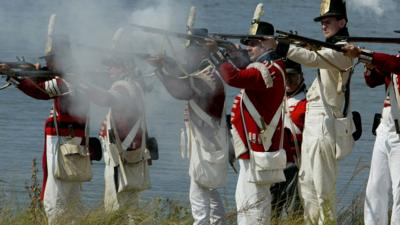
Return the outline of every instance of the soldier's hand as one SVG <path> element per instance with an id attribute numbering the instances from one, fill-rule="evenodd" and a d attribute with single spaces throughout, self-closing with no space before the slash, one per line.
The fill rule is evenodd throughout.
<path id="1" fill-rule="evenodd" d="M 347 44 L 342 47 L 342 50 L 344 50 L 344 55 L 352 58 L 356 58 L 360 56 L 361 52 L 361 49 L 359 47 L 352 44 Z"/>
<path id="2" fill-rule="evenodd" d="M 372 70 L 376 67 L 372 64 L 368 64 L 370 63 L 366 64 L 365 63 L 365 68 L 368 70 Z"/>
<path id="3" fill-rule="evenodd" d="M 208 51 L 214 52 L 218 51 L 218 47 L 217 42 L 213 39 L 209 38 L 205 38 L 205 42 L 206 41 L 205 43 L 206 47 L 210 50 Z"/>
<path id="4" fill-rule="evenodd" d="M 11 67 L 10 69 L 9 65 L 5 64 L 0 64 L 0 73 L 5 74 L 6 74 L 10 71 Z"/>

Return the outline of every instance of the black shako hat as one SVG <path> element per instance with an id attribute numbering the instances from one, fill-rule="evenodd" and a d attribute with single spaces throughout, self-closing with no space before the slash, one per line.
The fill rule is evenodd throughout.
<path id="1" fill-rule="evenodd" d="M 255 23 L 258 23 L 257 29 L 255 31 L 251 31 L 250 30 L 249 35 L 263 35 L 267 36 L 270 35 L 274 35 L 274 26 L 271 24 L 267 22 L 260 21 Z M 244 45 L 248 45 L 248 43 L 250 40 L 254 40 L 255 39 L 247 38 L 242 38 L 241 40 L 240 38 L 240 43 L 242 43 Z"/>
<path id="2" fill-rule="evenodd" d="M 293 61 L 289 59 L 285 59 L 287 60 L 284 60 L 285 66 L 285 70 L 287 75 L 290 74 L 302 74 L 302 68 L 300 64 Z"/>
<path id="3" fill-rule="evenodd" d="M 208 36 L 208 29 L 206 28 L 193 28 L 191 29 L 190 30 L 190 34 L 193 35 L 197 36 L 206 37 Z M 188 40 L 188 43 L 187 41 L 186 46 L 187 48 L 192 47 L 200 47 L 197 42 L 192 40 Z"/>
<path id="4" fill-rule="evenodd" d="M 314 21 L 317 22 L 321 21 L 323 18 L 330 17 L 335 17 L 339 19 L 345 19 L 347 22 L 347 15 L 345 3 L 345 0 L 323 0 L 321 1 L 320 12 L 320 16 L 314 18 Z"/>

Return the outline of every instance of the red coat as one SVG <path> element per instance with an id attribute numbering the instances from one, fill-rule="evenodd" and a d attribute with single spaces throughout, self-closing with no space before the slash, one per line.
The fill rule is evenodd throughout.
<path id="1" fill-rule="evenodd" d="M 89 108 L 89 103 L 86 104 L 82 103 L 82 98 L 72 96 L 68 94 L 67 95 L 51 97 L 45 90 L 45 80 L 33 81 L 29 79 L 22 79 L 17 87 L 26 94 L 32 98 L 44 100 L 54 99 L 55 109 L 57 113 L 57 123 L 60 136 L 67 136 L 72 134 L 85 140 L 85 132 L 86 118 Z M 43 180 L 42 189 L 40 197 L 43 201 L 47 178 L 47 168 L 46 145 L 46 140 L 44 143 L 44 149 L 42 157 Z M 45 124 L 45 136 L 49 135 L 53 136 L 57 135 L 54 125 L 53 115 L 52 110 Z M 57 77 L 56 81 L 61 91 L 63 92 L 69 90 L 63 79 Z M 74 101 L 79 101 L 79 104 L 74 104 Z"/>
<path id="2" fill-rule="evenodd" d="M 82 102 L 82 99 L 77 96 L 67 94 L 62 96 L 58 96 L 52 97 L 45 91 L 45 81 L 47 80 L 42 80 L 35 82 L 29 79 L 23 79 L 17 87 L 26 94 L 31 97 L 37 99 L 45 100 L 54 99 L 55 108 L 57 115 L 57 122 L 60 136 L 68 136 L 72 132 L 74 136 L 81 137 L 85 137 L 85 125 L 87 113 L 89 112 L 89 103 Z M 52 110 L 45 124 L 45 135 L 57 135 L 54 125 L 53 115 Z M 63 79 L 57 78 L 57 83 L 63 92 L 65 92 L 69 89 Z"/>
<path id="3" fill-rule="evenodd" d="M 372 63 L 378 70 L 383 71 L 390 73 L 393 73 L 400 74 L 400 56 L 398 55 L 390 55 L 382 53 L 374 53 Z"/>
<path id="4" fill-rule="evenodd" d="M 286 149 L 287 161 L 290 162 L 294 162 L 294 157 L 296 154 L 295 141 L 292 132 L 296 135 L 297 143 L 299 148 L 301 148 L 302 134 L 304 127 L 306 108 L 307 100 L 306 102 L 305 90 L 301 91 L 294 96 L 288 97 L 287 106 L 289 110 L 291 120 L 294 124 L 294 132 L 291 126 L 285 128 L 289 131 L 288 132 L 287 138 L 285 141 L 288 145 Z M 299 156 L 296 157 L 299 158 Z"/>
<path id="5" fill-rule="evenodd" d="M 372 70 L 366 70 L 364 74 L 365 81 L 367 85 L 368 86 L 372 88 L 385 84 L 385 88 L 386 92 L 391 81 L 391 73 L 380 70 L 377 67 Z M 390 106 L 390 100 L 388 96 L 386 96 L 386 98 L 384 102 L 384 107 L 386 107 Z M 399 85 L 400 83 L 400 76 L 397 76 L 397 81 Z M 400 87 L 396 87 L 399 89 L 400 91 Z"/>
<path id="6" fill-rule="evenodd" d="M 282 101 L 285 94 L 284 79 L 284 65 L 282 60 L 278 60 L 274 62 L 279 66 L 273 65 L 272 61 L 264 61 L 263 64 L 269 72 L 273 80 L 273 86 L 268 88 L 259 69 L 251 68 L 240 70 L 235 67 L 231 64 L 226 62 L 221 65 L 219 70 L 226 83 L 234 87 L 244 89 L 249 98 L 266 123 L 269 124 Z M 239 156 L 241 159 L 249 159 L 248 148 L 242 121 L 240 105 L 241 94 L 235 97 L 232 109 L 231 123 L 236 129 L 247 151 Z M 264 149 L 259 136 L 260 130 L 254 120 L 249 113 L 245 106 L 243 110 L 246 129 L 249 134 L 251 149 L 255 151 L 264 151 Z M 274 151 L 279 150 L 280 139 L 281 137 L 282 121 L 281 118 L 272 138 L 272 144 L 269 151 Z"/>

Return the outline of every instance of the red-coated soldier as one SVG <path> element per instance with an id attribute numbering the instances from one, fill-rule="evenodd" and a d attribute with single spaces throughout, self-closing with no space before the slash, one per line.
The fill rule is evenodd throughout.
<path id="1" fill-rule="evenodd" d="M 240 41 L 245 44 L 252 63 L 244 69 L 239 69 L 231 63 L 226 61 L 223 53 L 216 48 L 215 42 L 209 41 L 208 45 L 214 52 L 210 57 L 218 69 L 225 82 L 231 86 L 242 89 L 239 95 L 235 97 L 231 113 L 232 133 L 234 144 L 235 154 L 239 161 L 240 169 L 235 196 L 238 214 L 238 224 L 265 224 L 270 221 L 271 213 L 271 199 L 270 186 L 275 183 L 285 181 L 285 177 L 283 171 L 286 167 L 286 153 L 283 149 L 283 135 L 282 111 L 284 106 L 285 86 L 285 69 L 283 61 L 279 59 L 272 49 L 275 40 L 269 39 L 262 40 L 246 39 Z M 256 35 L 274 35 L 273 25 L 265 22 L 259 22 Z"/>
<path id="2" fill-rule="evenodd" d="M 400 130 L 399 126 L 400 114 L 400 110 L 398 102 L 400 97 L 399 75 L 400 69 L 400 55 L 390 55 L 383 53 L 375 53 L 371 51 L 363 49 L 351 44 L 349 44 L 343 47 L 346 55 L 354 58 L 358 57 L 358 60 L 366 64 L 366 71 L 363 75 L 368 86 L 373 88 L 381 85 L 385 85 L 386 95 L 382 112 L 381 117 L 375 117 L 374 122 L 373 131 L 376 135 L 371 162 L 370 172 L 366 189 L 366 195 L 364 205 L 364 222 L 366 225 L 379 224 L 389 224 L 388 220 L 390 196 L 392 196 L 392 200 L 393 204 L 390 216 L 391 220 L 390 224 L 399 224 L 400 218 L 400 190 L 399 186 L 400 178 L 400 164 L 396 162 L 400 161 Z"/>
<path id="3" fill-rule="evenodd" d="M 65 36 L 52 36 L 50 45 L 46 50 L 45 61 L 46 59 L 46 67 L 37 68 L 37 72 L 44 71 L 49 71 L 54 72 L 54 77 L 33 79 L 23 76 L 18 78 L 14 77 L 10 78 L 9 82 L 13 83 L 16 87 L 32 98 L 43 100 L 49 100 L 53 99 L 54 103 L 50 114 L 45 123 L 45 137 L 43 157 L 42 161 L 43 173 L 43 183 L 40 197 L 43 202 L 49 224 L 55 224 L 58 217 L 70 209 L 74 213 L 79 211 L 80 193 L 81 182 L 64 181 L 54 177 L 54 170 L 57 159 L 56 149 L 60 138 L 72 137 L 76 145 L 85 145 L 86 139 L 86 123 L 89 110 L 89 102 L 85 102 L 79 92 L 70 89 L 70 85 L 62 78 L 58 74 L 67 72 L 73 67 L 69 41 Z M 7 74 L 10 68 L 4 64 L 0 66 L 0 70 Z"/>
<path id="4" fill-rule="evenodd" d="M 358 57 L 360 61 L 366 64 L 366 70 L 364 77 L 367 85 L 372 88 L 385 84 L 386 96 L 381 116 L 374 118 L 373 132 L 376 136 L 371 162 L 370 172 L 366 190 L 366 194 L 364 206 L 364 221 L 366 225 L 379 224 L 388 224 L 389 202 L 390 191 L 392 193 L 393 203 L 390 224 L 397 224 L 400 220 L 400 189 L 398 185 L 392 185 L 400 182 L 399 164 L 397 163 L 400 158 L 400 140 L 399 136 L 400 132 L 399 126 L 400 114 L 400 108 L 398 107 L 399 91 L 399 77 L 396 73 L 400 72 L 400 56 L 390 55 L 382 53 L 376 53 L 350 44 L 343 47 L 346 52 L 345 54 L 351 57 Z"/>
<path id="5" fill-rule="evenodd" d="M 287 161 L 287 165 L 284 171 L 286 179 L 287 181 L 275 184 L 271 187 L 272 199 L 272 209 L 273 217 L 278 218 L 281 216 L 300 212 L 301 206 L 297 186 L 297 179 L 299 162 L 301 151 L 302 133 L 304 125 L 306 110 L 306 84 L 305 86 L 301 65 L 288 59 L 285 60 L 286 84 L 286 108 L 284 124 L 287 135 L 287 139 L 284 140 L 288 144 L 286 148 Z"/>
<path id="6" fill-rule="evenodd" d="M 357 58 L 358 57 L 361 62 L 372 65 L 378 69 L 380 71 L 399 74 L 400 72 L 400 58 L 396 55 L 392 55 L 384 53 L 379 52 L 375 52 L 361 48 L 352 44 L 348 44 L 343 47 L 344 52 L 345 50 L 345 55 L 355 58 Z"/>

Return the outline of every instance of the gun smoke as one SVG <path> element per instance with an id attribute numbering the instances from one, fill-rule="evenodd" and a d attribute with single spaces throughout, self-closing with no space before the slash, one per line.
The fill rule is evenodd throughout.
<path id="1" fill-rule="evenodd" d="M 385 13 L 389 11 L 395 11 L 398 6 L 398 2 L 394 0 L 349 0 L 348 3 L 349 3 L 349 7 L 355 10 L 356 11 L 362 11 L 366 14 L 368 14 L 364 12 L 365 9 L 374 13 L 378 16 L 382 16 Z"/>

